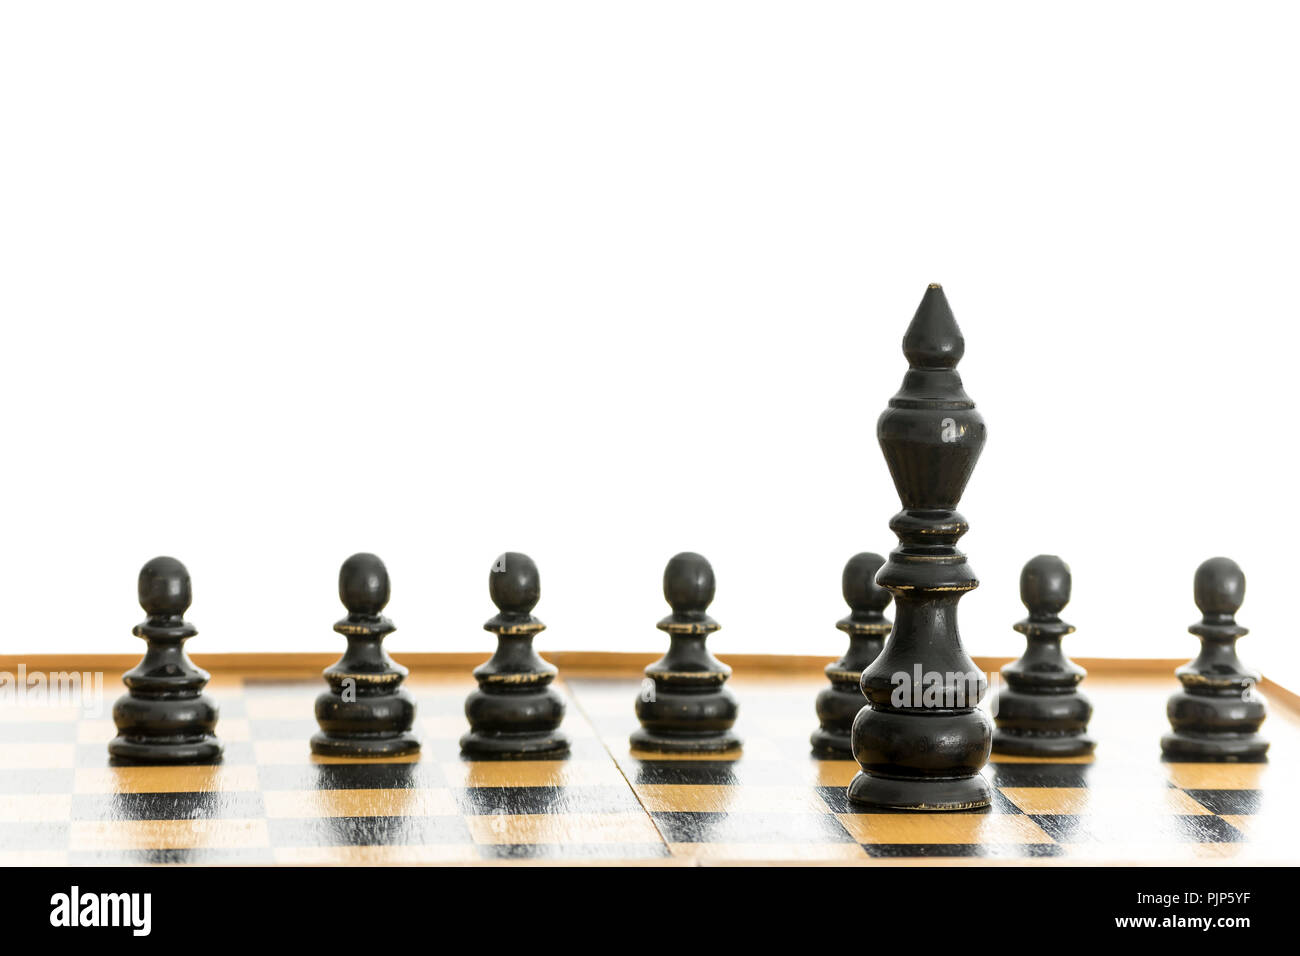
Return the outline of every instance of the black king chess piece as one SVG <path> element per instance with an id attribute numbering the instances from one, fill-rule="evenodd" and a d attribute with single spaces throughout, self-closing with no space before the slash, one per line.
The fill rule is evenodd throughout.
<path id="1" fill-rule="evenodd" d="M 885 560 L 878 554 L 865 552 L 854 555 L 845 565 L 842 576 L 842 594 L 851 612 L 835 625 L 849 636 L 849 646 L 842 657 L 826 666 L 825 672 L 832 686 L 822 689 L 816 698 L 816 711 L 820 724 L 811 737 L 812 751 L 819 756 L 844 757 L 851 755 L 850 733 L 853 721 L 865 701 L 859 686 L 862 672 L 879 654 L 893 625 L 883 614 L 891 599 L 890 593 L 876 584 L 875 578 Z"/>
<path id="2" fill-rule="evenodd" d="M 1166 712 L 1173 730 L 1161 738 L 1162 752 L 1169 761 L 1265 761 L 1269 743 L 1257 733 L 1266 716 L 1266 705 L 1254 688 L 1261 675 L 1244 667 L 1236 654 L 1236 640 L 1249 632 L 1234 621 L 1244 599 L 1246 578 L 1237 563 L 1225 557 L 1215 557 L 1202 562 L 1194 576 L 1194 599 L 1204 618 L 1187 629 L 1202 641 L 1199 656 L 1175 671 L 1184 688 L 1169 699 Z"/>
<path id="3" fill-rule="evenodd" d="M 1096 743 L 1086 732 L 1092 709 L 1090 702 L 1077 689 L 1087 671 L 1068 659 L 1061 648 L 1061 639 L 1076 629 L 1058 617 L 1071 598 L 1071 574 L 1068 565 L 1055 555 L 1039 555 L 1024 565 L 1020 580 L 1020 597 L 1030 615 L 1013 626 L 1027 638 L 1024 656 L 1000 670 L 1008 686 L 998 693 L 994 710 L 996 726 L 992 751 L 1003 754 L 1041 757 L 1086 755 L 1094 751 Z"/>
<path id="4" fill-rule="evenodd" d="M 124 674 L 123 681 L 129 691 L 114 704 L 113 717 L 118 733 L 108 744 L 110 756 L 117 761 L 154 764 L 211 763 L 221 757 L 222 745 L 214 734 L 219 708 L 202 692 L 211 676 L 190 662 L 183 645 L 198 629 L 182 617 L 192 602 L 191 577 L 182 562 L 170 557 L 156 557 L 144 565 L 138 576 L 138 598 L 148 617 L 132 631 L 148 643 L 142 662 Z"/>
<path id="5" fill-rule="evenodd" d="M 663 657 L 645 669 L 645 678 L 634 708 L 642 727 L 631 734 L 630 743 L 634 749 L 657 752 L 692 753 L 726 752 L 740 747 L 740 739 L 731 731 L 738 712 L 737 700 L 725 684 L 732 670 L 715 658 L 706 647 L 706 637 L 721 628 L 706 612 L 715 595 L 715 575 L 708 561 L 698 553 L 682 552 L 673 557 L 666 566 L 663 581 L 664 595 L 673 612 L 658 622 L 658 628 L 669 634 L 670 646 Z"/>
<path id="6" fill-rule="evenodd" d="M 315 714 L 321 730 L 311 738 L 312 753 L 323 756 L 346 757 L 392 757 L 415 753 L 420 744 L 411 732 L 416 710 L 414 701 L 401 686 L 409 671 L 390 657 L 381 643 L 397 627 L 381 613 L 391 597 L 390 579 L 384 563 L 374 554 L 358 552 L 343 562 L 339 574 L 339 597 L 349 614 L 334 625 L 334 630 L 347 638 L 347 646 L 340 660 L 323 671 L 329 689 L 316 697 Z"/>
<path id="7" fill-rule="evenodd" d="M 559 728 L 565 713 L 565 699 L 552 684 L 558 668 L 540 658 L 533 647 L 534 638 L 546 626 L 530 613 L 540 599 L 540 578 L 536 564 L 525 554 L 508 552 L 498 557 L 489 574 L 489 594 L 499 612 L 484 624 L 484 629 L 497 635 L 497 647 L 491 658 L 472 672 L 480 686 L 467 697 L 464 710 L 471 729 L 459 742 L 465 756 L 505 759 L 564 756 L 569 750 L 568 738 Z"/>
<path id="8" fill-rule="evenodd" d="M 977 706 L 988 684 L 961 645 L 957 624 L 957 601 L 979 583 L 956 543 L 969 526 L 955 509 L 985 442 L 985 424 L 963 388 L 956 366 L 964 353 L 964 341 L 941 287 L 929 286 L 904 337 L 903 350 L 910 366 L 901 387 L 877 422 L 877 436 L 903 508 L 889 523 L 899 542 L 877 577 L 877 583 L 894 594 L 896 619 L 880 656 L 862 673 L 861 686 L 867 702 L 852 723 L 852 751 L 861 768 L 847 789 L 850 800 L 871 807 L 919 810 L 960 810 L 989 806 L 992 788 L 980 773 L 990 754 L 992 724 Z"/>

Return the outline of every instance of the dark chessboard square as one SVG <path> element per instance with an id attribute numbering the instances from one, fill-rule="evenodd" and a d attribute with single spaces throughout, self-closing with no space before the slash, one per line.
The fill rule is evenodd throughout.
<path id="1" fill-rule="evenodd" d="M 1189 842 L 1206 843 L 1224 843 L 1247 842 L 1246 835 L 1219 816 L 1198 816 L 1190 815 L 1178 817 L 1189 833 Z"/>
<path id="2" fill-rule="evenodd" d="M 863 847 L 868 856 L 880 858 L 1006 857 L 1017 858 L 1038 858 L 1062 856 L 1066 848 L 1052 844 L 864 844 Z"/>
<path id="3" fill-rule="evenodd" d="M 523 787 L 475 787 L 459 789 L 453 793 L 462 812 L 471 815 L 495 814 L 598 813 L 639 812 L 640 804 L 633 793 L 623 786 L 527 786 Z"/>
<path id="4" fill-rule="evenodd" d="M 987 847 L 977 844 L 863 844 L 864 850 L 869 856 L 883 858 L 918 857 L 980 857 L 986 855 Z"/>
<path id="5" fill-rule="evenodd" d="M 1092 818 L 1076 815 L 1046 814 L 1034 814 L 1030 817 L 1042 829 L 1057 842 L 1065 844 L 1091 842 L 1098 842 L 1100 837 L 1093 827 Z"/>
<path id="6" fill-rule="evenodd" d="M 850 843 L 855 842 L 839 821 L 830 813 L 808 812 L 780 813 L 738 813 L 703 811 L 681 812 L 660 811 L 650 814 L 668 843 Z"/>
<path id="7" fill-rule="evenodd" d="M 639 785 L 714 785 L 733 786 L 739 784 L 734 761 L 688 760 L 640 760 L 635 762 L 635 768 L 629 776 L 632 783 Z"/>
<path id="8" fill-rule="evenodd" d="M 820 786 L 815 788 L 832 813 L 848 813 L 865 812 L 859 806 L 848 799 L 846 786 Z"/>
<path id="9" fill-rule="evenodd" d="M 66 822 L 42 822 L 0 822 L 0 850 L 40 850 L 63 849 L 68 846 L 70 824 Z"/>
<path id="10" fill-rule="evenodd" d="M 1090 771 L 1094 768 L 1089 764 L 1041 763 L 994 763 L 989 765 L 989 775 L 994 786 L 1014 788 L 1031 787 L 1069 788 L 1085 788 L 1089 786 Z"/>
<path id="11" fill-rule="evenodd" d="M 1021 855 L 1032 858 L 1046 858 L 1063 856 L 1068 852 L 1064 846 L 1054 843 L 1034 844 L 1008 845 L 1009 855 Z"/>
<path id="12" fill-rule="evenodd" d="M 1228 815 L 1249 815 L 1258 813 L 1262 804 L 1263 795 L 1261 790 L 1198 789 L 1185 791 L 1196 801 L 1214 813 Z"/>
<path id="13" fill-rule="evenodd" d="M 371 816 L 367 817 L 338 817 L 268 820 L 268 827 L 272 844 L 278 847 L 418 845 L 445 844 L 470 844 L 472 839 L 464 818 L 457 816 L 422 817 Z"/>
<path id="14" fill-rule="evenodd" d="M 619 860 L 668 858 L 671 852 L 665 844 L 577 843 L 560 844 L 491 844 L 478 846 L 481 858 L 490 860 L 581 859 Z"/>
<path id="15" fill-rule="evenodd" d="M 265 815 L 261 793 L 243 791 L 223 792 L 218 791 L 188 792 L 181 791 L 103 794 L 74 794 L 72 804 L 72 820 L 141 820 L 240 819 L 259 818 Z"/>
<path id="16" fill-rule="evenodd" d="M 417 762 L 312 764 L 300 765 L 264 765 L 257 767 L 261 790 L 337 790 L 431 788 L 446 786 L 445 777 L 432 761 Z"/>

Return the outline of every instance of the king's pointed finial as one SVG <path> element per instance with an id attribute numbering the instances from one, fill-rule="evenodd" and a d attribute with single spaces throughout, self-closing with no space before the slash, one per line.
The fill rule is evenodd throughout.
<path id="1" fill-rule="evenodd" d="M 964 340 L 942 287 L 935 282 L 928 287 L 903 339 L 903 350 L 911 368 L 949 369 L 956 367 L 964 352 Z"/>

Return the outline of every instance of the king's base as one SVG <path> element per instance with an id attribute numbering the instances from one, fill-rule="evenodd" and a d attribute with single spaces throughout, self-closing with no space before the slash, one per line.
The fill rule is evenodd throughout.
<path id="1" fill-rule="evenodd" d="M 848 788 L 848 796 L 853 803 L 884 809 L 927 811 L 953 811 L 979 809 L 990 806 L 992 802 L 992 788 L 982 775 L 962 778 L 922 778 L 904 779 L 869 775 L 860 771 L 853 779 Z"/>
<path id="2" fill-rule="evenodd" d="M 701 734 L 657 734 L 642 728 L 633 732 L 630 736 L 631 747 L 636 750 L 666 753 L 723 753 L 741 748 L 741 741 L 731 730 Z"/>
<path id="3" fill-rule="evenodd" d="M 849 731 L 839 731 L 829 730 L 820 726 L 811 736 L 812 752 L 819 757 L 852 758 L 851 739 Z"/>
<path id="4" fill-rule="evenodd" d="M 1265 762 L 1269 742 L 1257 734 L 1215 734 L 1195 735 L 1174 732 L 1165 734 L 1160 741 L 1165 761 L 1177 762 Z"/>
<path id="5" fill-rule="evenodd" d="M 108 746 L 110 757 L 115 761 L 138 764 L 201 764 L 217 762 L 221 758 L 223 746 L 216 736 L 206 735 L 194 739 L 178 741 L 149 741 L 145 739 L 118 736 L 111 740 Z"/>
<path id="6" fill-rule="evenodd" d="M 319 756 L 369 758 L 403 756 L 418 752 L 420 747 L 419 740 L 409 733 L 386 736 L 369 737 L 328 735 L 320 731 L 311 738 L 311 752 Z"/>
<path id="7" fill-rule="evenodd" d="M 993 735 L 992 752 L 1015 756 L 1053 757 L 1084 756 L 1093 753 L 1097 742 L 1085 734 L 1059 734 L 1055 735 L 1023 733 L 1019 734 L 998 730 Z"/>
<path id="8" fill-rule="evenodd" d="M 567 737 L 559 730 L 511 734 L 503 733 L 486 733 L 471 731 L 462 736 L 459 743 L 463 756 L 491 759 L 518 759 L 545 756 L 559 757 L 567 755 L 570 749 Z"/>

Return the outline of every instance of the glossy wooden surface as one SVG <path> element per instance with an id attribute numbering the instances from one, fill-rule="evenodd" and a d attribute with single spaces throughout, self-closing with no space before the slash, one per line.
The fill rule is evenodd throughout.
<path id="1" fill-rule="evenodd" d="M 451 672 L 415 668 L 406 685 L 417 702 L 421 752 L 406 757 L 359 762 L 310 754 L 316 673 L 246 676 L 217 669 L 207 691 L 221 704 L 225 761 L 215 766 L 109 767 L 104 746 L 115 730 L 109 713 L 88 716 L 73 708 L 0 704 L 0 863 L 469 863 L 540 860 L 672 864 L 728 862 L 933 863 L 1177 863 L 1212 864 L 1300 862 L 1300 816 L 1293 807 L 1300 780 L 1300 724 L 1292 696 L 1269 691 L 1271 759 L 1267 764 L 1165 764 L 1159 759 L 1165 699 L 1178 682 L 1172 676 L 1093 671 L 1084 684 L 1097 709 L 1090 730 L 1099 743 L 1094 756 L 1053 760 L 996 756 L 985 770 L 996 796 L 988 811 L 939 814 L 863 811 L 844 798 L 856 762 L 814 758 L 807 743 L 824 677 L 814 668 L 783 677 L 735 668 L 743 750 L 727 754 L 681 755 L 632 752 L 628 744 L 640 671 L 561 675 L 572 754 L 564 760 L 476 761 L 461 758 L 457 740 L 467 727 L 461 707 L 474 679 L 458 664 Z"/>

